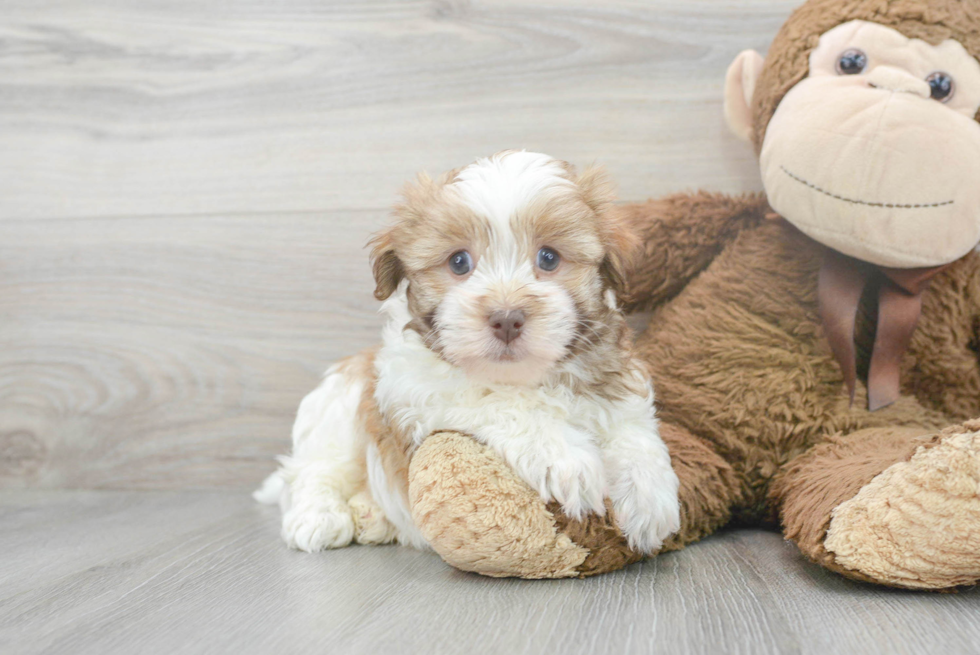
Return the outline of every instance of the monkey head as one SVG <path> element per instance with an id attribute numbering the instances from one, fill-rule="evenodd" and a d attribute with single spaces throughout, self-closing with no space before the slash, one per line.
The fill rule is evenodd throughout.
<path id="1" fill-rule="evenodd" d="M 980 2 L 967 0 L 811 0 L 793 14 L 774 41 L 766 60 L 752 50 L 741 53 L 728 71 L 725 95 L 725 116 L 734 133 L 753 143 L 759 156 L 764 187 L 773 209 L 811 238 L 843 254 L 879 266 L 903 269 L 940 266 L 964 257 L 980 240 Z"/>

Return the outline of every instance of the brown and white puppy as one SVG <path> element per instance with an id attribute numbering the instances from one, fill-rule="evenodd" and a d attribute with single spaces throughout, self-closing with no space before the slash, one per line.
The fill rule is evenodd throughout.
<path id="1" fill-rule="evenodd" d="M 332 367 L 321 385 L 301 403 L 293 434 L 293 453 L 257 495 L 280 500 L 283 510 L 283 537 L 291 547 L 309 551 L 348 545 L 355 538 L 364 544 L 396 540 L 419 548 L 426 545 L 409 512 L 405 471 L 411 452 L 433 431 L 450 430 L 467 433 L 496 450 L 546 501 L 557 500 L 570 517 L 605 512 L 604 497 L 610 497 L 616 520 L 636 551 L 653 552 L 679 525 L 678 482 L 658 430 L 649 375 L 631 355 L 629 330 L 616 304 L 633 238 L 615 216 L 610 186 L 601 172 L 593 168 L 578 176 L 568 164 L 537 153 L 507 151 L 432 180 L 423 175 L 406 190 L 392 225 L 375 237 L 372 256 L 377 289 L 387 320 L 381 348 Z"/>

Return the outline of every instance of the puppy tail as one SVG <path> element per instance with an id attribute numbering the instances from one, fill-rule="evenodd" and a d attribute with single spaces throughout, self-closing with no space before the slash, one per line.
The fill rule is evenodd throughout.
<path id="1" fill-rule="evenodd" d="M 286 486 L 284 478 L 278 470 L 265 479 L 259 488 L 253 492 L 252 496 L 258 502 L 263 504 L 274 505 L 279 504 Z"/>

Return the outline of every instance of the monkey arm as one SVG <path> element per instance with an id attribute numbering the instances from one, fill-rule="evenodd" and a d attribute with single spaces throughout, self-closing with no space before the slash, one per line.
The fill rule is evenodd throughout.
<path id="1" fill-rule="evenodd" d="M 957 420 L 980 419 L 980 253 L 973 252 L 952 265 L 936 277 L 922 296 L 923 309 L 913 337 L 916 364 L 910 372 L 910 391 L 919 397 L 922 402 Z"/>
<path id="2" fill-rule="evenodd" d="M 975 271 L 970 277 L 971 289 L 970 287 L 969 300 L 970 311 L 972 318 L 972 339 L 970 346 L 976 356 L 978 370 L 980 367 L 980 264 L 978 264 Z M 976 254 L 970 255 L 980 261 L 980 246 L 977 246 Z"/>
<path id="3" fill-rule="evenodd" d="M 619 206 L 626 220 L 640 237 L 642 248 L 635 265 L 627 276 L 628 300 L 626 310 L 639 310 L 652 308 L 679 293 L 687 283 L 699 274 L 743 228 L 758 224 L 769 209 L 765 197 L 759 193 L 736 196 L 717 193 L 698 192 L 676 194 L 639 203 L 633 203 Z"/>

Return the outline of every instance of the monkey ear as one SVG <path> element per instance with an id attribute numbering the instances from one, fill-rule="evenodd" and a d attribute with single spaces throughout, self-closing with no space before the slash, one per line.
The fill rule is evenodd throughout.
<path id="1" fill-rule="evenodd" d="M 751 107 L 755 88 L 764 64 L 764 58 L 757 52 L 753 50 L 745 50 L 739 54 L 727 70 L 724 97 L 724 112 L 726 121 L 731 131 L 740 139 L 751 143 L 753 131 Z"/>
<path id="2" fill-rule="evenodd" d="M 376 287 L 373 295 L 379 300 L 384 300 L 390 297 L 397 288 L 404 276 L 404 270 L 401 262 L 395 252 L 389 229 L 378 234 L 371 240 L 370 244 L 372 248 L 371 261 Z"/>

